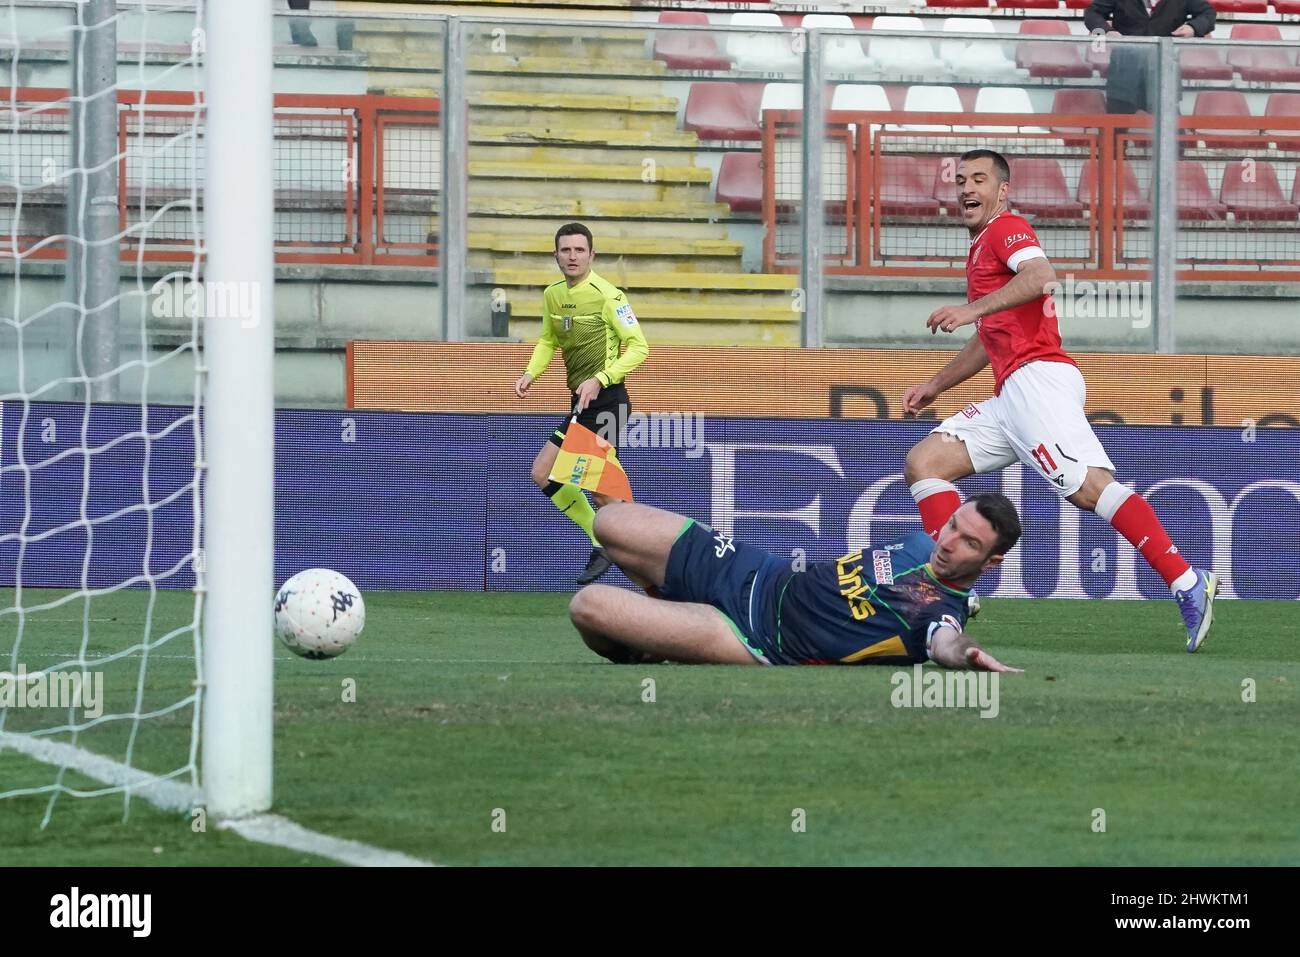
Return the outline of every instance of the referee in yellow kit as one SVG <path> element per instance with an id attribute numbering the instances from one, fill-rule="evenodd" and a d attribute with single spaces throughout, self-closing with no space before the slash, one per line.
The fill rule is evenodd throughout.
<path id="1" fill-rule="evenodd" d="M 584 529 L 594 548 L 577 584 L 592 583 L 612 566 L 593 531 L 595 512 L 581 488 L 552 481 L 549 476 L 573 413 L 581 424 L 616 446 L 632 406 L 623 379 L 646 359 L 650 350 L 636 317 L 623 292 L 593 272 L 594 246 L 591 231 L 580 223 L 568 223 L 556 231 L 555 258 L 564 278 L 545 289 L 541 334 L 525 372 L 515 383 L 516 396 L 525 398 L 533 382 L 546 370 L 557 348 L 561 349 L 571 396 L 571 412 L 538 453 L 532 467 L 532 480 L 568 518 Z M 594 491 L 591 496 L 597 509 L 613 500 Z M 615 429 L 602 428 L 612 416 Z"/>

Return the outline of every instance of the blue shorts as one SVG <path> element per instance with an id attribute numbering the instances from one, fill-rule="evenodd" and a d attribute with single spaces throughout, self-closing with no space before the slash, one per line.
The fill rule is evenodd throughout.
<path id="1" fill-rule="evenodd" d="M 776 600 L 782 585 L 793 573 L 789 562 L 755 547 L 736 541 L 708 526 L 688 519 L 674 543 L 669 554 L 661 597 L 673 601 L 709 604 L 720 612 L 743 645 L 759 661 L 765 664 L 787 663 L 776 645 Z"/>

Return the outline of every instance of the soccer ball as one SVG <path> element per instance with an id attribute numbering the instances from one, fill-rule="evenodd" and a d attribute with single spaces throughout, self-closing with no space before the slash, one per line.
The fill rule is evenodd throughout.
<path id="1" fill-rule="evenodd" d="M 365 606 L 359 591 L 347 577 L 331 569 L 313 568 L 299 572 L 283 584 L 276 596 L 274 607 L 277 636 L 291 651 L 305 658 L 316 660 L 336 657 L 346 651 L 358 638 L 365 624 Z"/>

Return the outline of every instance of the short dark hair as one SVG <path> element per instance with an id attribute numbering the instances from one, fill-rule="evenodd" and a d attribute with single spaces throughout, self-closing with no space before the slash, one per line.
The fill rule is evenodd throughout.
<path id="1" fill-rule="evenodd" d="M 569 235 L 582 235 L 587 239 L 589 252 L 594 252 L 594 243 L 592 234 L 586 226 L 580 223 L 572 222 L 559 227 L 555 237 L 555 247 L 557 251 L 559 247 L 559 242 L 562 237 Z"/>
<path id="2" fill-rule="evenodd" d="M 978 513 L 990 523 L 997 537 L 990 554 L 1004 555 L 1019 542 L 1022 532 L 1021 524 L 1014 504 L 1005 496 L 999 493 L 987 492 L 970 497 L 969 502 L 974 505 Z"/>
<path id="3" fill-rule="evenodd" d="M 1002 182 L 1010 182 L 1010 167 L 1006 158 L 1001 154 L 995 151 L 987 149 L 973 149 L 963 154 L 960 158 L 960 163 L 978 159 L 986 158 L 991 160 L 994 170 Z"/>

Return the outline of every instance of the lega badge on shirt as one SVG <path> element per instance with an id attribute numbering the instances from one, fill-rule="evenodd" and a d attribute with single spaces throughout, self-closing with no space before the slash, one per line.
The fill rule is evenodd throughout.
<path id="1" fill-rule="evenodd" d="M 637 320 L 630 304 L 625 304 L 617 307 L 615 311 L 616 317 L 621 321 L 624 326 L 629 327 L 636 325 Z"/>

